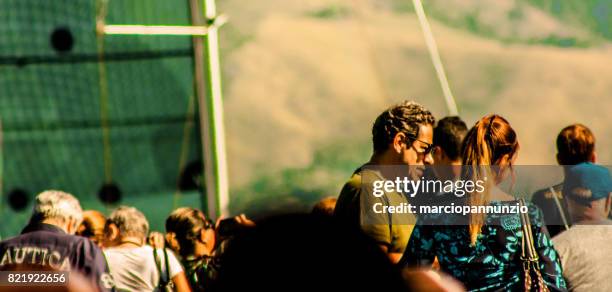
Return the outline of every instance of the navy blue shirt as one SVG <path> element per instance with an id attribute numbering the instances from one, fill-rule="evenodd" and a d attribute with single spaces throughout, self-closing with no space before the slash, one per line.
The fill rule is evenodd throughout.
<path id="1" fill-rule="evenodd" d="M 90 240 L 84 237 L 67 234 L 59 227 L 48 224 L 41 223 L 27 225 L 20 235 L 0 242 L 0 270 L 6 271 L 17 270 L 39 270 L 74 271 L 92 280 L 101 291 L 111 291 L 114 285 L 102 251 Z"/>

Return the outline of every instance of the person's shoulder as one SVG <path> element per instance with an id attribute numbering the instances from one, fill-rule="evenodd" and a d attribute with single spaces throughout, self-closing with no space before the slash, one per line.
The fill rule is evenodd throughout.
<path id="1" fill-rule="evenodd" d="M 540 206 L 533 202 L 526 201 L 525 204 L 527 207 L 528 208 L 528 212 L 532 220 L 543 220 L 542 217 L 542 210 Z"/>
<path id="2" fill-rule="evenodd" d="M 383 180 L 383 176 L 380 171 L 376 166 L 366 164 L 362 166 L 355 170 L 349 179 L 345 184 L 345 188 L 356 190 L 362 190 L 366 187 L 370 187 L 373 182 Z"/>
<path id="3" fill-rule="evenodd" d="M 78 256 L 82 256 L 88 259 L 88 260 L 101 261 L 105 254 L 105 250 L 102 250 L 98 245 L 88 238 L 80 236 L 72 235 L 71 234 L 73 243 L 73 247 L 69 250 L 73 253 L 77 254 Z"/>
<path id="4" fill-rule="evenodd" d="M 95 245 L 95 243 L 88 238 L 83 236 L 77 235 L 65 234 L 65 235 L 70 237 L 73 241 L 81 243 L 88 246 L 91 245 Z"/>
<path id="5" fill-rule="evenodd" d="M 170 277 L 174 277 L 178 273 L 184 271 L 181 263 L 179 259 L 170 249 L 166 248 L 155 248 L 156 257 L 155 262 L 163 267 L 168 263 L 169 267 Z M 152 249 L 154 248 L 150 247 L 152 251 Z"/>
<path id="6" fill-rule="evenodd" d="M 170 249 L 166 248 L 153 248 L 153 247 L 148 245 L 144 245 L 142 248 L 147 251 L 149 252 L 153 252 L 154 249 L 155 251 L 155 253 L 162 256 L 164 255 L 164 251 L 168 256 L 172 255 L 172 256 L 174 255 Z"/>
<path id="7" fill-rule="evenodd" d="M 180 264 L 181 260 L 181 258 L 174 253 L 174 251 L 168 248 L 164 248 L 166 249 L 160 249 L 158 250 L 162 252 L 162 255 L 165 250 L 165 253 L 169 259 L 170 259 L 172 263 L 173 261 Z"/>
<path id="8" fill-rule="evenodd" d="M 346 181 L 345 186 L 351 189 L 361 189 L 362 183 L 362 173 L 360 172 L 355 172 L 357 173 L 353 173 L 350 178 Z"/>
<path id="9" fill-rule="evenodd" d="M 553 243 L 557 244 L 558 243 L 566 241 L 569 238 L 575 237 L 573 235 L 576 229 L 574 228 L 570 228 L 558 234 L 553 237 L 552 238 Z"/>
<path id="10" fill-rule="evenodd" d="M 566 252 L 567 249 L 571 249 L 571 247 L 575 242 L 576 239 L 578 239 L 578 244 L 582 244 L 582 236 L 579 235 L 580 231 L 579 228 L 572 227 L 556 235 L 551 239 L 554 245 L 558 252 L 562 253 Z"/>
<path id="11" fill-rule="evenodd" d="M 35 245 L 38 243 L 44 244 L 49 243 L 53 243 L 53 245 L 74 247 L 75 245 L 79 244 L 82 239 L 86 241 L 86 238 L 61 232 L 54 232 L 46 230 L 38 230 L 21 234 L 12 238 L 7 240 L 7 243 L 14 244 L 30 244 Z"/>
<path id="12" fill-rule="evenodd" d="M 126 248 L 112 247 L 106 248 L 103 250 L 105 254 L 133 254 L 142 256 L 143 255 L 149 254 L 153 254 L 153 249 L 151 246 L 147 245 L 141 245 L 143 246 Z"/>
<path id="13" fill-rule="evenodd" d="M 540 201 L 544 199 L 547 192 L 549 192 L 548 188 L 544 188 L 536 191 L 532 194 L 531 202 L 536 202 Z"/>
<path id="14" fill-rule="evenodd" d="M 562 192 L 562 188 L 563 184 L 559 182 L 559 184 L 541 189 L 540 189 L 533 193 L 532 198 L 532 202 L 536 203 L 537 204 L 544 201 L 553 200 L 553 196 L 561 196 Z"/>
<path id="15" fill-rule="evenodd" d="M 154 251 L 157 256 L 163 256 L 163 249 L 161 249 L 155 248 L 147 244 L 146 244 L 139 247 L 133 249 L 135 253 L 139 254 L 142 256 L 152 256 Z"/>
<path id="16" fill-rule="evenodd" d="M 578 224 L 574 225 L 568 229 L 553 237 L 553 241 L 555 244 L 559 243 L 569 243 L 581 245 L 588 241 L 592 238 L 597 238 L 608 237 L 608 234 L 612 234 L 612 221 L 607 220 L 603 222 Z"/>
<path id="17" fill-rule="evenodd" d="M 5 240 L 0 241 L 0 248 L 2 248 L 8 245 L 10 245 L 15 242 L 18 242 L 23 235 L 16 235 L 18 236 L 14 236 L 7 238 L 3 239 Z"/>
<path id="18" fill-rule="evenodd" d="M 114 247 L 110 247 L 102 249 L 101 250 L 101 251 L 105 259 L 105 260 L 109 262 L 111 266 L 117 263 L 118 262 L 122 262 L 124 257 L 128 251 L 125 249 Z"/>
<path id="19" fill-rule="evenodd" d="M 167 248 L 154 248 L 148 245 L 144 245 L 143 247 L 143 251 L 147 253 L 152 254 L 154 249 L 158 258 L 162 258 L 162 259 L 167 256 L 168 258 L 173 259 L 179 260 L 179 257 L 175 255 L 175 254 L 171 249 Z"/>
<path id="20" fill-rule="evenodd" d="M 68 241 L 69 240 L 76 244 L 79 247 L 83 249 L 92 250 L 98 250 L 99 248 L 93 241 L 88 238 L 82 236 L 65 234 L 65 236 L 69 237 Z"/>
<path id="21" fill-rule="evenodd" d="M 340 193 L 340 197 L 348 197 L 352 197 L 360 192 L 362 188 L 362 174 L 364 170 L 361 167 L 356 170 L 353 173 L 349 179 L 344 184 Z M 341 200 L 340 198 L 338 199 Z"/>

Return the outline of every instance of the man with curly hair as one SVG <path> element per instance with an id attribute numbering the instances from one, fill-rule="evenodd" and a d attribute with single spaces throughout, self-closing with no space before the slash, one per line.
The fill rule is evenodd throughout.
<path id="1" fill-rule="evenodd" d="M 401 258 L 413 228 L 414 218 L 412 214 L 389 213 L 380 215 L 371 213 L 373 206 L 399 206 L 408 204 L 408 197 L 398 192 L 385 192 L 384 196 L 374 196 L 370 188 L 370 182 L 378 180 L 392 180 L 401 176 L 417 179 L 421 177 L 424 165 L 430 165 L 434 162 L 431 154 L 433 135 L 433 127 L 435 120 L 431 112 L 418 103 L 411 101 L 405 101 L 387 109 L 378 116 L 374 123 L 372 130 L 373 153 L 369 161 L 355 171 L 340 193 L 334 214 L 337 219 L 346 226 L 357 227 L 379 244 L 382 249 L 387 253 L 392 262 L 397 262 Z"/>

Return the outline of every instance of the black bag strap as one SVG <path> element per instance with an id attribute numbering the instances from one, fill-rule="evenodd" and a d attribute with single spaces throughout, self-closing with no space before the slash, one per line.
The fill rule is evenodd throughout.
<path id="1" fill-rule="evenodd" d="M 157 250 L 153 247 L 153 252 L 154 260 L 156 267 L 160 276 L 158 287 L 164 287 L 170 282 L 169 275 L 168 257 L 165 247 L 163 250 L 165 260 L 166 268 L 166 273 L 165 278 L 162 272 L 161 263 L 158 262 Z"/>
<path id="2" fill-rule="evenodd" d="M 169 283 L 171 281 L 170 276 L 170 274 L 169 269 L 170 269 L 168 256 L 166 248 L 162 248 L 163 252 L 165 261 L 166 273 L 166 283 Z"/>

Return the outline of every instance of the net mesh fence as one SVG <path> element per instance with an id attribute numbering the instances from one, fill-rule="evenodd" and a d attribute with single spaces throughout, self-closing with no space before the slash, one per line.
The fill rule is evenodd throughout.
<path id="1" fill-rule="evenodd" d="M 96 37 L 96 20 L 104 7 L 106 24 L 190 25 L 189 1 L 145 0 L 52 0 L 0 0 L 0 117 L 3 137 L 2 158 L 2 218 L 10 221 L 0 229 L 2 237 L 13 234 L 21 228 L 29 215 L 32 198 L 40 191 L 51 188 L 68 191 L 79 198 L 84 208 L 112 208 L 98 199 L 98 192 L 105 183 L 113 182 L 122 192 L 121 204 L 132 204 L 144 210 L 155 228 L 176 203 L 186 203 L 176 200 L 177 181 L 185 166 L 201 159 L 198 120 L 193 91 L 193 54 L 191 38 L 183 36 L 161 36 L 111 35 Z M 195 195 L 188 203 L 199 204 Z M 28 199 L 18 198 L 25 193 Z"/>

